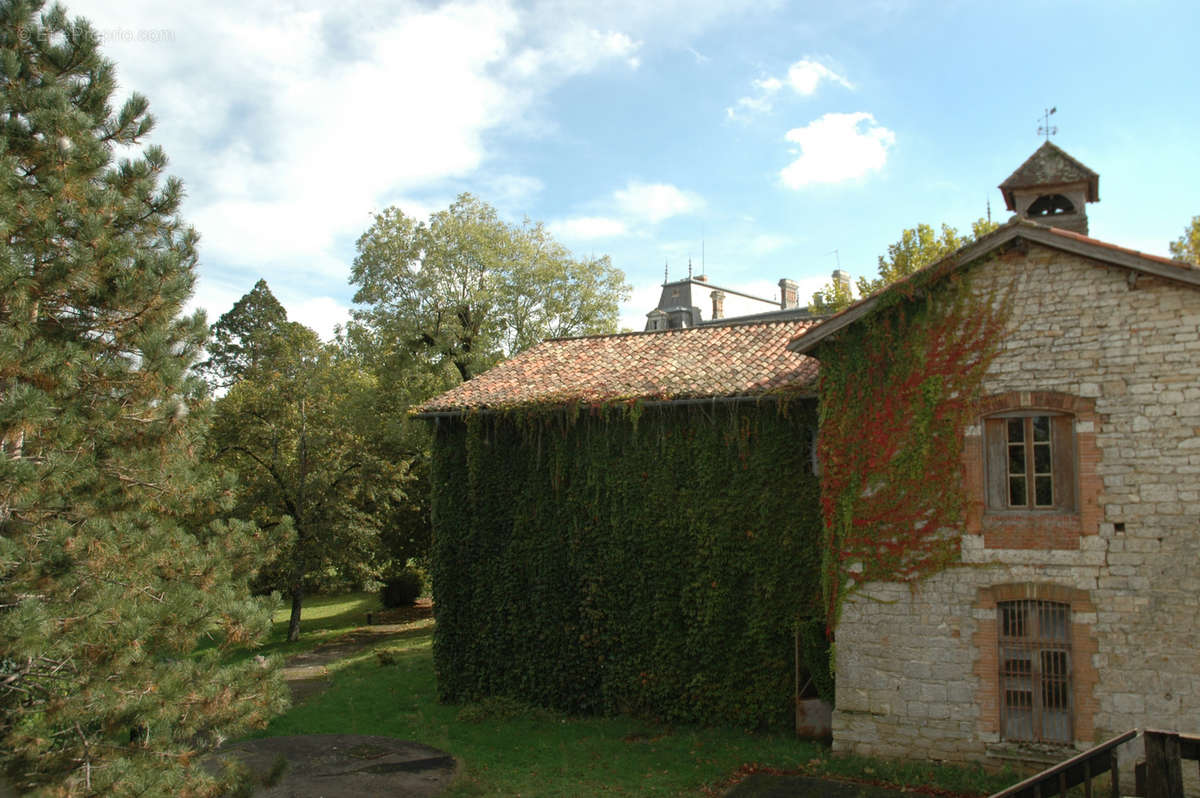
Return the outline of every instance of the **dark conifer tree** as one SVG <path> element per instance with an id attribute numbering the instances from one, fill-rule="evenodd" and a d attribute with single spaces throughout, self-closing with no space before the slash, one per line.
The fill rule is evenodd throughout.
<path id="1" fill-rule="evenodd" d="M 196 234 L 176 216 L 183 186 L 164 174 L 166 157 L 144 141 L 152 126 L 145 99 L 135 94 L 115 113 L 110 104 L 115 87 L 114 66 L 101 57 L 95 32 L 57 7 L 45 11 L 38 0 L 0 1 L 0 764 L 19 793 L 63 795 L 215 795 L 218 785 L 198 766 L 198 754 L 268 719 L 283 700 L 277 675 L 260 663 L 222 664 L 221 647 L 197 655 L 198 640 L 211 633 L 225 645 L 245 644 L 265 632 L 269 617 L 245 589 L 262 552 L 252 525 L 209 523 L 229 486 L 197 463 L 203 427 L 203 386 L 189 371 L 206 334 L 202 315 L 180 315 L 194 280 Z M 117 147 L 141 154 L 115 163 Z"/>
<path id="2" fill-rule="evenodd" d="M 209 357 L 198 367 L 214 387 L 227 388 L 265 361 L 283 353 L 277 351 L 276 342 L 289 323 L 286 311 L 271 292 L 265 280 L 259 279 L 250 291 L 239 299 L 230 310 L 223 314 L 212 327 L 206 347 Z"/>

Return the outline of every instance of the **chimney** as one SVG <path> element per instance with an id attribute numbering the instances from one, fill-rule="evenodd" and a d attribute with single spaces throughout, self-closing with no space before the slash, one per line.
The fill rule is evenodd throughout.
<path id="1" fill-rule="evenodd" d="M 792 280 L 785 278 L 779 281 L 781 300 L 780 305 L 782 309 L 798 308 L 798 284 Z"/>
<path id="2" fill-rule="evenodd" d="M 832 278 L 835 285 L 839 290 L 849 294 L 851 290 L 850 274 L 842 269 L 835 269 L 832 273 Z"/>
<path id="3" fill-rule="evenodd" d="M 711 292 L 712 306 L 712 319 L 715 320 L 724 318 L 723 308 L 723 304 L 725 296 L 724 292 L 720 290 L 715 290 Z"/>
<path id="4" fill-rule="evenodd" d="M 708 283 L 708 278 L 706 274 L 701 274 L 693 278 L 698 281 Z"/>

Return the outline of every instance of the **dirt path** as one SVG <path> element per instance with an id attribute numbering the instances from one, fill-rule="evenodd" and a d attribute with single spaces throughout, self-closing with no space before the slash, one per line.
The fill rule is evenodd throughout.
<path id="1" fill-rule="evenodd" d="M 250 740 L 225 746 L 220 754 L 237 758 L 250 769 L 256 782 L 255 798 L 360 798 L 364 796 L 404 796 L 408 798 L 432 798 L 447 789 L 456 772 L 457 764 L 454 758 L 445 752 L 417 743 L 387 737 L 344 735 L 304 735 Z"/>
<path id="2" fill-rule="evenodd" d="M 372 795 L 391 795 L 433 798 L 451 784 L 458 765 L 450 754 L 421 744 L 387 737 L 346 735 L 304 735 L 250 740 L 223 746 L 219 756 L 233 756 L 249 767 L 257 786 L 255 798 L 353 798 Z M 288 658 L 282 671 L 295 703 L 304 701 L 330 687 L 330 665 L 386 640 L 425 634 L 433 612 L 428 599 L 413 607 L 372 613 L 371 625 L 359 627 L 307 652 Z"/>
<path id="3" fill-rule="evenodd" d="M 423 633 L 424 626 L 421 622 L 432 618 L 432 606 L 427 598 L 410 607 L 371 613 L 372 624 L 355 629 L 311 650 L 288 658 L 282 670 L 283 677 L 291 689 L 293 703 L 300 703 L 324 691 L 330 685 L 328 665 L 353 655 L 384 640 Z"/>

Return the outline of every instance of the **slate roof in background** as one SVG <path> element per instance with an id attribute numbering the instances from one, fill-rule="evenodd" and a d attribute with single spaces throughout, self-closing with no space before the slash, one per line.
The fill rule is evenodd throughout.
<path id="1" fill-rule="evenodd" d="M 999 186 L 1005 199 L 1008 210 L 1016 209 L 1012 190 L 1036 186 L 1086 182 L 1088 186 L 1086 198 L 1088 202 L 1098 202 L 1098 174 L 1071 156 L 1052 142 L 1046 141 L 1023 163 L 1007 178 Z"/>
<path id="2" fill-rule="evenodd" d="M 417 415 L 576 401 L 590 403 L 630 399 L 663 400 L 754 396 L 780 389 L 814 392 L 818 365 L 814 359 L 787 351 L 787 343 L 817 321 L 807 320 L 743 323 L 651 332 L 629 333 L 548 340 L 497 365 L 490 370 L 413 409 Z"/>

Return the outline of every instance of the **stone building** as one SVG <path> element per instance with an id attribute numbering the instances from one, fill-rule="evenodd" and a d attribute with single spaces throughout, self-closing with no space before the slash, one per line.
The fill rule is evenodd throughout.
<path id="1" fill-rule="evenodd" d="M 1125 729 L 1148 726 L 1200 733 L 1200 342 L 1200 268 L 1088 238 L 1086 205 L 1099 199 L 1099 176 L 1048 141 L 999 186 L 1014 217 L 1007 224 L 927 268 L 940 277 L 968 272 L 972 289 L 990 297 L 1011 290 L 1011 312 L 997 357 L 985 377 L 983 409 L 966 431 L 961 470 L 970 504 L 961 537 L 961 562 L 917 584 L 870 583 L 846 603 L 836 634 L 834 750 L 880 756 L 965 761 L 1054 761 Z M 571 394 L 596 399 L 732 395 L 695 382 L 709 369 L 735 369 L 739 384 L 813 394 L 817 345 L 836 345 L 838 332 L 867 318 L 882 304 L 878 293 L 827 319 L 786 319 L 706 328 L 691 294 L 715 288 L 692 278 L 667 285 L 649 332 L 549 343 L 421 407 L 427 417 L 484 410 L 501 394 L 505 404 L 521 402 L 530 386 L 543 386 L 542 401 Z M 769 337 L 772 355 L 758 359 L 762 382 L 744 374 L 752 348 L 732 336 Z M 787 351 L 775 344 L 789 323 L 797 325 Z M 803 309 L 768 309 L 768 313 L 803 313 Z M 567 348 L 587 348 L 585 362 Z"/>
<path id="2" fill-rule="evenodd" d="M 1200 268 L 1088 239 L 1085 202 L 1098 199 L 1098 177 L 1049 142 L 1000 186 L 1018 217 L 930 269 L 972 273 L 971 289 L 985 293 L 1012 289 L 1012 310 L 998 355 L 985 377 L 983 409 L 967 433 L 962 465 L 969 503 L 960 563 L 916 585 L 870 584 L 846 604 L 837 633 L 834 750 L 872 755 L 982 761 L 1052 761 L 1134 726 L 1200 731 L 1200 330 Z M 792 343 L 793 352 L 806 353 L 873 313 L 877 295 L 816 326 Z"/>
<path id="3" fill-rule="evenodd" d="M 806 308 L 800 305 L 797 282 L 786 278 L 779 280 L 780 296 L 778 300 L 760 297 L 737 290 L 711 284 L 706 275 L 692 276 L 689 264 L 689 276 L 685 279 L 663 283 L 658 305 L 648 313 L 645 331 L 658 331 L 716 324 L 723 325 L 731 320 L 750 321 L 780 321 L 815 318 Z"/>

